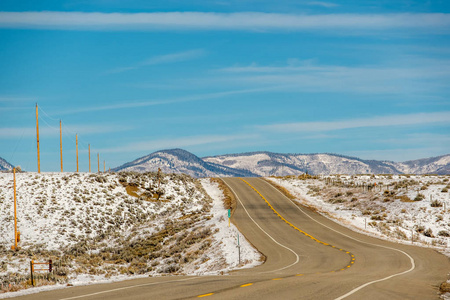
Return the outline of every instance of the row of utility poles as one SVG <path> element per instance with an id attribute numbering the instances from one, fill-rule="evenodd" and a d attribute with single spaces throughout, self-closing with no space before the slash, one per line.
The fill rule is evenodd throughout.
<path id="1" fill-rule="evenodd" d="M 36 104 L 36 125 L 37 147 L 37 157 L 38 173 L 40 173 L 40 150 L 39 129 L 38 108 L 37 102 Z M 60 119 L 60 154 L 61 172 L 63 172 L 63 161 L 62 140 L 62 123 Z M 76 141 L 76 161 L 77 171 L 75 172 L 79 172 L 79 166 L 78 145 L 78 137 L 77 133 L 75 137 Z M 89 172 L 91 172 L 91 163 L 90 144 L 88 144 L 89 160 Z M 98 172 L 100 172 L 100 160 L 99 153 L 97 153 L 98 167 Z M 106 164 L 104 160 L 103 162 L 103 172 L 107 171 L 106 170 Z"/>

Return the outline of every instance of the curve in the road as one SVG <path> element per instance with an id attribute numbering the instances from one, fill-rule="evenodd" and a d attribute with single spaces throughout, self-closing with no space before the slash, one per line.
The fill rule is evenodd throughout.
<path id="1" fill-rule="evenodd" d="M 350 268 L 355 262 L 355 256 L 349 251 L 347 251 L 341 248 L 337 248 L 337 247 L 328 243 L 321 241 L 313 236 L 295 226 L 276 211 L 275 209 L 270 203 L 260 192 L 244 179 L 240 178 L 240 179 L 253 189 L 265 202 L 276 215 L 288 225 L 302 234 L 308 237 L 314 241 L 325 246 L 331 247 L 336 249 L 337 250 L 342 251 L 349 255 L 350 259 L 349 263 L 345 268 L 341 268 L 340 271 L 346 270 L 346 268 Z"/>
<path id="2" fill-rule="evenodd" d="M 297 208 L 299 211 L 317 223 L 333 231 L 353 240 L 369 245 L 375 246 L 387 249 L 396 251 L 401 253 L 409 258 L 411 263 L 411 267 L 409 269 L 402 272 L 396 273 L 386 277 L 368 282 L 357 287 L 345 294 L 335 299 L 336 300 L 341 300 L 368 286 L 372 284 L 390 279 L 397 276 L 403 275 L 412 271 L 415 269 L 415 262 L 413 258 L 407 253 L 399 249 L 362 241 L 350 236 L 336 230 L 318 221 L 307 214 L 297 205 L 292 200 L 287 197 L 277 189 L 268 183 L 272 188 L 278 192 Z M 271 206 L 264 197 L 260 194 L 261 197 Z M 246 183 L 251 186 L 250 184 L 241 178 Z M 260 193 L 252 187 L 258 194 Z M 274 211 L 276 210 L 271 207 Z"/>

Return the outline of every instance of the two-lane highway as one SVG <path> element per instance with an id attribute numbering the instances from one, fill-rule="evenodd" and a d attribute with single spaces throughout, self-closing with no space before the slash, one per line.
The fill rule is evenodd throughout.
<path id="1" fill-rule="evenodd" d="M 445 279 L 450 269 L 449 259 L 433 250 L 429 249 L 392 243 L 365 236 L 354 232 L 333 222 L 326 218 L 294 203 L 265 181 L 255 178 L 225 178 L 225 182 L 235 194 L 238 201 L 236 210 L 232 217 L 232 221 L 246 237 L 266 258 L 265 263 L 255 268 L 235 271 L 225 276 L 181 276 L 139 279 L 107 284 L 70 288 L 21 297 L 27 299 L 184 299 L 201 297 L 211 299 L 438 299 L 437 285 Z"/>

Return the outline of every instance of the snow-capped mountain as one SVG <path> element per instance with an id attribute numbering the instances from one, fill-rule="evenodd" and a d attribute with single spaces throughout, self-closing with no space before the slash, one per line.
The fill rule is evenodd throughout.
<path id="1" fill-rule="evenodd" d="M 4 159 L 0 157 L 0 171 L 8 171 L 13 169 L 15 167 L 12 165 Z"/>
<path id="2" fill-rule="evenodd" d="M 365 160 L 333 154 L 283 154 L 267 152 L 253 152 L 249 153 L 224 155 L 203 158 L 205 161 L 227 166 L 233 168 L 237 168 L 247 170 L 260 176 L 275 176 L 298 175 L 308 172 L 310 174 L 362 174 L 373 173 L 377 174 L 386 173 L 402 173 L 393 165 L 387 164 L 386 162 L 370 160 Z"/>
<path id="3" fill-rule="evenodd" d="M 112 171 L 120 171 L 155 172 L 160 168 L 163 173 L 184 173 L 196 177 L 213 177 L 242 176 L 246 177 L 253 176 L 258 176 L 251 172 L 237 168 L 230 168 L 226 166 L 220 165 L 210 162 L 206 162 L 189 152 L 181 149 L 172 149 L 155 152 L 149 155 L 137 159 L 116 168 Z"/>
<path id="4" fill-rule="evenodd" d="M 123 170 L 140 172 L 157 171 L 159 167 L 165 173 L 185 173 L 195 177 L 252 176 L 275 176 L 298 175 L 308 172 L 310 174 L 395 174 L 406 173 L 413 174 L 450 174 L 450 155 L 404 162 L 400 163 L 385 161 L 367 160 L 335 154 L 285 154 L 266 152 L 255 152 L 214 156 L 200 158 L 189 152 L 179 149 L 173 149 L 156 152 L 114 169 L 115 172 Z"/>
<path id="5" fill-rule="evenodd" d="M 402 173 L 419 174 L 440 174 L 438 175 L 450 174 L 450 155 L 445 155 L 443 156 L 435 157 L 416 160 L 408 161 L 401 163 L 396 163 L 397 167 Z"/>

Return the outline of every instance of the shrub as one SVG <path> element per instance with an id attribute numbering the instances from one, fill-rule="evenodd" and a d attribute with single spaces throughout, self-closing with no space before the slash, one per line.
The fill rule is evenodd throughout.
<path id="1" fill-rule="evenodd" d="M 423 232 L 423 235 L 429 237 L 433 238 L 434 236 L 431 229 L 429 228 L 427 229 Z"/>
<path id="2" fill-rule="evenodd" d="M 430 205 L 432 206 L 430 207 L 441 207 L 443 206 L 442 202 L 441 202 L 437 200 L 433 200 Z"/>
<path id="3" fill-rule="evenodd" d="M 438 236 L 446 237 L 450 237 L 450 233 L 449 232 L 445 230 L 442 230 L 438 232 Z"/>
<path id="4" fill-rule="evenodd" d="M 418 193 L 416 197 L 415 196 L 414 201 L 421 201 L 426 198 L 425 197 L 423 194 L 419 193 Z"/>

